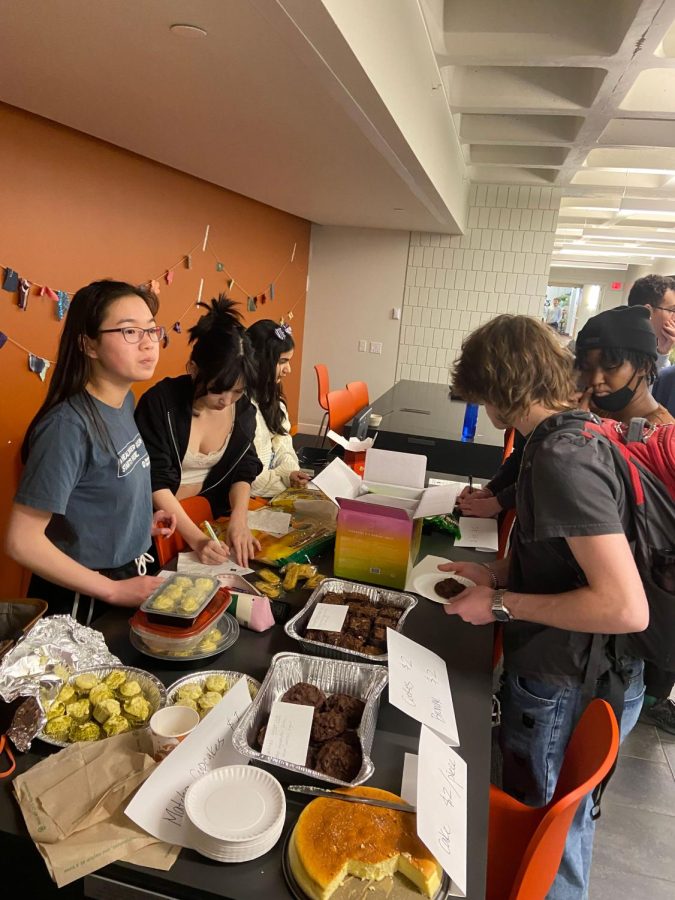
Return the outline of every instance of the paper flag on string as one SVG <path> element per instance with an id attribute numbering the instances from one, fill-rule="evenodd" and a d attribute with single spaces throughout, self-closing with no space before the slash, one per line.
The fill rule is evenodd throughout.
<path id="1" fill-rule="evenodd" d="M 173 270 L 167 270 L 164 275 L 165 282 L 169 287 L 172 283 L 174 278 L 174 274 Z"/>
<path id="2" fill-rule="evenodd" d="M 28 359 L 28 363 L 29 369 L 40 377 L 41 381 L 45 382 L 47 371 L 50 366 L 50 361 L 30 353 Z"/>
<path id="3" fill-rule="evenodd" d="M 58 297 L 56 293 L 52 289 L 47 286 L 42 286 L 39 293 L 40 296 L 47 296 L 51 299 L 56 302 L 58 301 Z"/>
<path id="4" fill-rule="evenodd" d="M 182 329 L 181 325 L 179 321 L 177 321 L 173 324 L 172 328 L 175 332 L 179 334 L 182 333 Z"/>
<path id="5" fill-rule="evenodd" d="M 150 283 L 150 289 L 155 295 L 159 295 L 160 291 L 160 281 L 153 279 Z"/>
<path id="6" fill-rule="evenodd" d="M 275 289 L 273 283 L 270 283 L 268 292 L 270 301 L 274 301 L 274 293 Z"/>
<path id="7" fill-rule="evenodd" d="M 262 305 L 265 305 L 267 301 L 266 295 L 264 292 L 261 296 L 260 294 L 260 300 Z"/>
<path id="8" fill-rule="evenodd" d="M 251 312 L 255 312 L 257 308 L 256 301 L 254 297 L 247 297 L 247 311 Z"/>
<path id="9" fill-rule="evenodd" d="M 7 336 L 4 332 L 0 332 L 0 349 L 2 349 L 7 341 L 8 340 Z"/>
<path id="10" fill-rule="evenodd" d="M 30 293 L 31 283 L 25 279 L 21 278 L 19 280 L 18 294 L 19 292 L 18 305 L 21 310 L 27 310 L 29 293 Z"/>
<path id="11" fill-rule="evenodd" d="M 19 277 L 17 272 L 10 268 L 6 268 L 2 288 L 9 292 L 16 292 L 18 288 Z"/>
<path id="12" fill-rule="evenodd" d="M 185 256 L 185 266 L 188 270 L 192 268 L 192 258 L 190 254 L 189 254 Z"/>
<path id="13" fill-rule="evenodd" d="M 217 272 L 221 272 L 224 271 L 224 264 L 220 262 L 216 262 L 216 270 Z"/>
<path id="14" fill-rule="evenodd" d="M 292 311 L 291 310 L 288 314 L 288 318 L 290 322 L 292 320 L 294 316 Z"/>
<path id="15" fill-rule="evenodd" d="M 68 310 L 70 305 L 70 301 L 67 292 L 61 291 L 57 291 L 56 308 L 58 321 L 61 321 Z"/>
<path id="16" fill-rule="evenodd" d="M 231 290 L 234 284 L 234 279 L 230 278 L 229 278 L 227 282 L 227 286 L 228 290 Z"/>

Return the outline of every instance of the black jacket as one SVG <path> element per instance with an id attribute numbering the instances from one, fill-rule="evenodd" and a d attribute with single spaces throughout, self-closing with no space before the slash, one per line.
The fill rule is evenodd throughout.
<path id="1" fill-rule="evenodd" d="M 166 378 L 148 390 L 139 400 L 135 414 L 137 424 L 150 458 L 152 491 L 168 489 L 175 494 L 181 482 L 182 461 L 188 446 L 192 417 L 193 383 L 189 375 L 173 378 Z M 208 499 L 214 516 L 226 515 L 230 512 L 229 493 L 231 486 L 238 482 L 252 483 L 263 468 L 254 448 L 256 420 L 255 408 L 245 395 L 237 402 L 234 428 L 223 456 L 208 474 L 200 493 Z"/>

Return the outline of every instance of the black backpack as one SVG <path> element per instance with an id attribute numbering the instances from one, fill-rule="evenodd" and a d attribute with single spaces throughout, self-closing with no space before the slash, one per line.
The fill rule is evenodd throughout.
<path id="1" fill-rule="evenodd" d="M 616 657 L 630 656 L 645 659 L 665 671 L 675 671 L 675 503 L 664 483 L 648 465 L 652 455 L 644 452 L 644 445 L 651 440 L 661 448 L 672 443 L 663 439 L 673 437 L 675 429 L 673 425 L 650 426 L 644 419 L 635 419 L 627 426 L 588 414 L 588 419 L 576 418 L 561 427 L 560 431 L 572 431 L 590 440 L 597 440 L 610 447 L 617 474 L 622 480 L 633 526 L 632 545 L 635 560 L 649 604 L 650 620 L 645 632 L 613 636 Z M 656 457 L 663 461 L 663 453 L 656 453 Z"/>

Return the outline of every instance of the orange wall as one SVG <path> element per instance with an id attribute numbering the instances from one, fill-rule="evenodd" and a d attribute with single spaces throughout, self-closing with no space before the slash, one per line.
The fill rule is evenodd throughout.
<path id="1" fill-rule="evenodd" d="M 169 327 L 197 296 L 201 277 L 205 277 L 203 300 L 225 289 L 227 275 L 217 272 L 213 254 L 200 251 L 206 225 L 210 225 L 209 245 L 246 292 L 235 287 L 230 294 L 241 302 L 247 323 L 265 317 L 277 319 L 294 307 L 292 326 L 297 347 L 291 376 L 285 382 L 292 422 L 296 422 L 300 375 L 310 228 L 306 221 L 0 103 L 0 167 L 3 195 L 0 204 L 0 265 L 9 266 L 34 283 L 72 292 L 93 280 L 109 276 L 137 284 L 158 276 L 199 242 L 190 270 L 178 265 L 171 288 L 161 281 L 159 322 Z M 47 386 L 27 368 L 27 354 L 8 341 L 0 352 L 0 533 L 4 536 L 8 512 L 16 486 L 19 448 L 25 429 L 42 400 Z M 53 301 L 31 294 L 27 312 L 17 309 L 16 296 L 0 290 L 0 330 L 36 354 L 54 361 L 61 328 Z M 171 333 L 171 345 L 163 351 L 154 379 L 184 373 L 188 351 L 185 331 L 198 317 L 199 311 L 193 306 L 182 320 L 183 334 Z M 0 554 L 0 597 L 19 596 L 22 572 L 4 554 Z M 246 293 L 262 293 L 290 256 L 296 242 L 295 258 L 276 282 L 275 301 L 246 314 Z"/>

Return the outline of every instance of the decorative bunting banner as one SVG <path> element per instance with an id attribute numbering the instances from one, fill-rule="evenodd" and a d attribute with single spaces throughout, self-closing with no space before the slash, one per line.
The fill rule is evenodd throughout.
<path id="1" fill-rule="evenodd" d="M 48 360 L 30 353 L 28 354 L 28 363 L 29 369 L 40 377 L 41 381 L 45 382 L 47 371 L 52 363 Z"/>
<path id="2" fill-rule="evenodd" d="M 281 267 L 274 278 L 268 282 L 265 291 L 253 293 L 248 291 L 234 278 L 213 248 L 209 244 L 210 226 L 207 225 L 203 239 L 186 253 L 173 265 L 163 270 L 162 274 L 143 283 L 156 294 L 160 293 L 160 277 L 169 286 L 173 284 L 176 268 L 182 265 L 187 269 L 193 269 L 193 253 L 201 247 L 202 253 L 208 249 L 215 259 L 217 272 L 224 272 L 227 277 L 226 284 L 228 293 L 236 287 L 246 298 L 247 312 L 257 312 L 258 304 L 263 305 L 275 299 L 276 284 L 288 266 L 294 262 L 297 244 L 294 244 L 291 255 Z M 74 293 L 62 290 L 54 290 L 45 284 L 40 284 L 21 277 L 16 270 L 8 266 L 0 266 L 4 271 L 1 288 L 10 293 L 16 293 L 18 308 L 27 312 L 29 297 L 34 288 L 40 297 L 47 297 L 55 303 L 56 318 L 61 321 L 67 313 Z M 8 341 L 28 355 L 28 368 L 45 382 L 47 371 L 54 362 L 36 354 L 0 330 L 0 350 Z M 182 334 L 181 322 L 195 304 L 193 300 L 170 328 L 177 334 Z M 286 318 L 289 322 L 293 317 L 293 310 L 302 300 L 305 295 L 304 291 L 288 312 Z M 204 279 L 201 277 L 196 304 L 200 303 L 203 295 Z M 168 336 L 163 343 L 165 347 L 168 343 Z"/>

